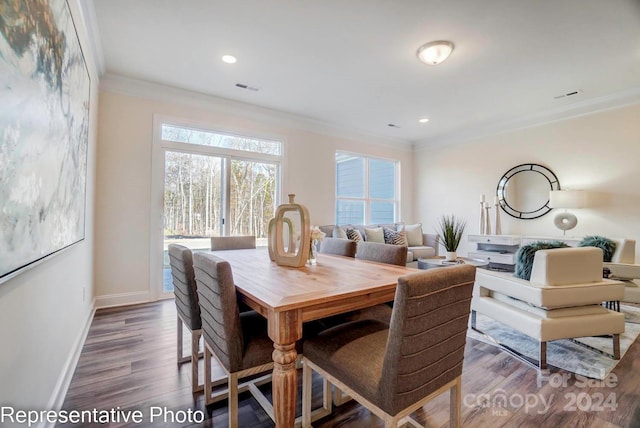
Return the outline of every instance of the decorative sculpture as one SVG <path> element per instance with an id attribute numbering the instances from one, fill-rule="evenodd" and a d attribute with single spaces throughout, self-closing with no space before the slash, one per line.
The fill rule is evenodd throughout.
<path id="1" fill-rule="evenodd" d="M 305 206 L 294 202 L 295 194 L 289 194 L 289 203 L 278 206 L 275 217 L 270 221 L 269 226 L 268 245 L 270 258 L 275 261 L 278 265 L 294 267 L 304 267 L 308 259 L 310 248 L 309 244 L 311 236 L 309 212 Z M 296 250 L 293 225 L 290 219 L 283 217 L 288 212 L 296 212 L 299 214 L 301 227 L 299 240 L 300 244 Z M 288 225 L 289 244 L 286 252 L 284 245 L 284 224 Z"/>
<path id="2" fill-rule="evenodd" d="M 495 234 L 497 235 L 501 235 L 502 233 L 501 226 L 500 211 L 499 206 L 500 208 L 500 201 L 499 203 L 498 197 L 495 197 L 494 203 L 495 207 Z"/>
<path id="3" fill-rule="evenodd" d="M 479 232 L 481 235 L 485 234 L 485 212 L 484 208 L 485 200 L 485 195 L 483 194 L 481 195 L 480 206 L 480 223 Z"/>

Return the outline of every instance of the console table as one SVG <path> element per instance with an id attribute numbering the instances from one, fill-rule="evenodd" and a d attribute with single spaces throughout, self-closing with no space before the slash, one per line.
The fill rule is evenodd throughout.
<path id="1" fill-rule="evenodd" d="M 469 235 L 468 240 L 472 247 L 467 254 L 469 258 L 482 261 L 488 263 L 490 269 L 510 271 L 514 271 L 515 267 L 515 255 L 521 244 L 521 239 L 520 235 Z"/>

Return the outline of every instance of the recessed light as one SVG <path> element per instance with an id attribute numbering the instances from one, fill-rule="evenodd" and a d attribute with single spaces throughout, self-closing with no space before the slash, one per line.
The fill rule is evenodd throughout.
<path id="1" fill-rule="evenodd" d="M 233 64 L 237 62 L 237 60 L 235 56 L 229 55 L 225 55 L 223 56 L 222 57 L 222 61 L 229 64 Z"/>
<path id="2" fill-rule="evenodd" d="M 425 123 L 429 122 L 429 119 L 427 118 L 423 118 L 419 119 L 420 124 L 421 123 Z"/>

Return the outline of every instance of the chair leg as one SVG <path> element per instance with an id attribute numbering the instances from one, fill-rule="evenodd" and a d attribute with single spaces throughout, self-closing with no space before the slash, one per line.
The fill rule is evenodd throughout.
<path id="1" fill-rule="evenodd" d="M 183 331 L 183 324 L 181 319 L 178 315 L 177 318 L 177 361 L 179 366 L 183 361 L 183 337 L 182 339 Z"/>
<path id="2" fill-rule="evenodd" d="M 450 390 L 450 422 L 449 426 L 456 428 L 460 426 L 461 420 L 461 377 L 458 377 L 454 386 Z"/>
<path id="3" fill-rule="evenodd" d="M 192 389 L 193 393 L 202 391 L 204 386 L 201 384 L 199 384 L 199 372 L 198 368 L 199 364 L 199 346 L 201 335 L 201 331 L 199 330 L 192 331 L 191 352 L 192 376 Z"/>
<path id="4" fill-rule="evenodd" d="M 302 428 L 307 428 L 311 427 L 311 421 L 312 379 L 312 370 L 303 360 L 302 399 Z"/>
<path id="5" fill-rule="evenodd" d="M 476 328 L 476 319 L 477 315 L 476 311 L 472 310 L 470 315 L 471 321 L 471 328 L 475 330 Z"/>
<path id="6" fill-rule="evenodd" d="M 204 356 L 204 385 L 205 401 L 205 405 L 209 405 L 213 402 L 212 397 L 211 365 L 211 361 L 212 355 L 209 349 L 205 343 Z"/>
<path id="7" fill-rule="evenodd" d="M 547 342 L 545 341 L 541 341 L 540 343 L 539 358 L 539 368 L 542 369 L 546 369 L 547 367 Z"/>
<path id="8" fill-rule="evenodd" d="M 232 428 L 238 428 L 238 377 L 237 373 L 230 373 L 228 377 L 228 395 L 229 427 Z"/>
<path id="9" fill-rule="evenodd" d="M 613 349 L 614 359 L 619 360 L 621 356 L 620 355 L 620 335 L 618 334 L 614 334 L 613 337 Z"/>

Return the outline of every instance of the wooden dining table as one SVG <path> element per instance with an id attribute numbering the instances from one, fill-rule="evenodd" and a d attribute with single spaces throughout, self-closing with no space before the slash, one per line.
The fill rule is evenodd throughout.
<path id="1" fill-rule="evenodd" d="M 296 349 L 295 342 L 301 339 L 303 323 L 334 315 L 377 305 L 394 299 L 398 277 L 417 270 L 406 267 L 376 263 L 346 257 L 318 254 L 317 265 L 307 265 L 299 268 L 280 266 L 270 260 L 266 249 L 247 249 L 249 250 L 216 251 L 212 253 L 230 262 L 235 284 L 239 294 L 239 299 L 268 319 L 268 333 L 274 344 L 273 360 L 274 364 L 272 383 L 274 415 L 276 420 L 276 427 L 294 427 L 297 393 Z"/>

